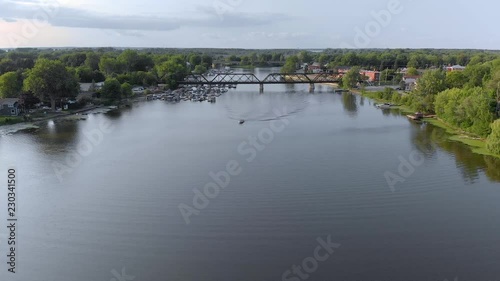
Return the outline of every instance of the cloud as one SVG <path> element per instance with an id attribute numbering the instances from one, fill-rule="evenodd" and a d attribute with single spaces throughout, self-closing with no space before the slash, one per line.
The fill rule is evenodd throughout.
<path id="1" fill-rule="evenodd" d="M 0 18 L 17 19 L 32 19 L 37 15 L 43 14 L 48 15 L 48 23 L 54 26 L 60 27 L 123 30 L 146 31 L 167 31 L 174 30 L 184 27 L 197 27 L 230 28 L 248 26 L 266 25 L 271 23 L 288 19 L 286 15 L 261 13 L 257 14 L 251 14 L 231 12 L 224 15 L 223 21 L 209 6 L 197 8 L 198 13 L 190 14 L 191 18 L 186 17 L 182 18 L 174 17 L 163 17 L 144 15 L 119 15 L 94 12 L 62 6 L 58 2 L 52 1 L 40 2 L 36 0 L 0 0 Z"/>
<path id="2" fill-rule="evenodd" d="M 293 18 L 284 14 L 274 13 L 244 13 L 235 11 L 235 9 L 226 11 L 223 13 L 218 12 L 214 7 L 208 6 L 197 6 L 196 11 L 203 14 L 207 17 L 207 21 L 205 22 L 208 26 L 229 28 L 238 27 L 255 26 L 266 25 L 279 22 L 291 20 Z"/>
<path id="3" fill-rule="evenodd" d="M 121 36 L 134 37 L 139 37 L 137 38 L 143 37 L 146 35 L 142 32 L 135 30 L 115 30 L 116 33 Z"/>
<path id="4" fill-rule="evenodd" d="M 7 18 L 3 18 L 3 21 L 11 23 L 12 22 L 17 22 L 17 20 L 15 19 Z"/>
<path id="5" fill-rule="evenodd" d="M 256 39 L 260 38 L 264 39 L 283 40 L 293 39 L 302 38 L 308 36 L 308 34 L 303 32 L 296 32 L 292 33 L 288 32 L 251 32 L 247 34 L 250 39 Z"/>
<path id="6" fill-rule="evenodd" d="M 21 3 L 4 0 L 0 0 L 0 4 L 3 8 L 0 11 L 0 17 L 6 17 L 18 19 L 32 19 L 34 18 L 41 19 L 43 14 L 45 18 L 52 26 L 64 27 L 85 28 L 92 28 L 118 30 L 150 30 L 163 31 L 176 29 L 180 27 L 176 21 L 171 19 L 146 16 L 129 16 L 95 13 L 78 9 L 61 6 L 55 2 L 49 2 L 37 5 L 28 5 L 24 4 L 26 0 Z"/>

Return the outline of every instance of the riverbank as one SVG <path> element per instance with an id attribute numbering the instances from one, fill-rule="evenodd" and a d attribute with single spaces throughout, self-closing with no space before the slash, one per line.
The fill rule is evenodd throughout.
<path id="1" fill-rule="evenodd" d="M 500 159 L 500 155 L 493 154 L 487 149 L 486 144 L 486 139 L 471 134 L 451 125 L 440 119 L 436 117 L 434 118 L 424 117 L 423 121 L 428 123 L 434 126 L 444 129 L 449 136 L 448 139 L 452 141 L 459 142 L 468 146 L 469 146 L 474 153 L 493 157 Z M 360 95 L 364 97 L 369 98 L 379 103 L 389 103 L 392 101 L 378 98 L 374 97 L 374 92 L 369 92 L 361 90 L 352 90 L 352 92 Z M 403 105 L 399 105 L 394 107 L 394 109 L 398 109 L 403 115 L 412 114 L 416 111 L 411 108 Z"/>
<path id="2" fill-rule="evenodd" d="M 23 121 L 23 119 L 16 116 L 14 117 L 1 116 L 0 119 L 0 126 L 11 125 L 12 125 L 24 122 Z"/>
<path id="3" fill-rule="evenodd" d="M 116 109 L 129 106 L 133 103 L 144 101 L 146 101 L 146 97 L 138 97 L 134 99 L 122 101 L 121 103 L 116 106 L 109 106 L 101 104 L 99 105 L 95 105 L 75 110 L 55 112 L 50 112 L 40 116 L 32 117 L 30 121 L 26 121 L 21 117 L 18 116 L 14 117 L 0 117 L 0 127 L 5 126 L 20 124 L 36 124 L 47 120 L 65 118 L 72 117 L 87 113 L 96 110 L 105 110 L 98 113 L 101 113 Z"/>

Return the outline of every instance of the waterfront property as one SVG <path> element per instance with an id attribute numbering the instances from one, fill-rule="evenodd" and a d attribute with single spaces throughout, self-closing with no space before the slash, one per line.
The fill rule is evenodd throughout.
<path id="1" fill-rule="evenodd" d="M 450 72 L 457 71 L 464 71 L 466 67 L 459 65 L 452 65 L 454 66 L 450 66 L 446 67 L 446 71 Z"/>
<path id="2" fill-rule="evenodd" d="M 7 98 L 3 99 L 0 99 L 0 116 L 17 116 L 21 112 L 18 98 Z"/>
<path id="3" fill-rule="evenodd" d="M 380 81 L 380 72 L 378 71 L 367 70 L 363 70 L 359 73 L 362 75 L 366 77 L 367 77 L 367 81 L 371 82 L 375 82 Z"/>
<path id="4" fill-rule="evenodd" d="M 410 91 L 415 90 L 417 85 L 417 81 L 420 77 L 421 76 L 416 76 L 406 75 L 403 78 L 404 83 L 405 81 L 405 91 Z"/>
<path id="5" fill-rule="evenodd" d="M 96 83 L 79 83 L 80 87 L 80 92 L 94 92 L 102 88 L 104 84 L 104 82 L 100 82 Z"/>

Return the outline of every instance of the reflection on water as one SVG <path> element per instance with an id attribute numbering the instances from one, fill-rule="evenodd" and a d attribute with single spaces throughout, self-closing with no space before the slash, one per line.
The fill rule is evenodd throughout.
<path id="1" fill-rule="evenodd" d="M 413 142 L 416 148 L 417 149 L 426 155 L 434 155 L 437 153 L 437 149 L 444 151 L 453 156 L 456 162 L 456 166 L 460 171 L 465 181 L 470 184 L 475 183 L 479 177 L 481 173 L 485 173 L 488 177 L 491 180 L 500 182 L 500 159 L 494 157 L 477 154 L 472 152 L 471 148 L 466 145 L 459 142 L 449 140 L 450 135 L 446 133 L 444 129 L 428 124 L 421 124 L 413 123 L 413 126 L 420 128 L 414 131 Z"/>
<path id="2" fill-rule="evenodd" d="M 44 121 L 45 124 L 40 124 L 40 129 L 35 132 L 37 133 L 29 134 L 34 142 L 39 145 L 37 147 L 43 152 L 48 154 L 55 153 L 63 153 L 69 150 L 69 148 L 75 146 L 79 138 L 81 133 L 80 129 L 81 121 L 58 119 Z"/>
<path id="3" fill-rule="evenodd" d="M 342 100 L 344 108 L 344 109 L 350 117 L 356 117 L 357 113 L 358 113 L 357 100 L 355 95 L 351 93 L 342 92 Z"/>
<path id="4" fill-rule="evenodd" d="M 270 121 L 282 118 L 286 118 L 299 113 L 305 110 L 309 106 L 309 102 L 307 98 L 307 94 L 298 92 L 300 93 L 290 93 L 286 98 L 273 96 L 268 97 L 255 101 L 256 105 L 249 107 L 248 104 L 244 104 L 230 103 L 225 105 L 225 110 L 226 108 L 228 118 L 235 120 L 244 120 L 248 122 L 257 121 Z M 242 95 L 251 93 L 241 92 Z"/>

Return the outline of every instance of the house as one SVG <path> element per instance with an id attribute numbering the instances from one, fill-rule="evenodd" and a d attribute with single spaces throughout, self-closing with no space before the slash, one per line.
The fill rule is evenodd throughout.
<path id="1" fill-rule="evenodd" d="M 353 67 L 343 66 L 339 66 L 341 67 L 337 67 L 337 71 L 340 76 L 342 76 L 348 72 L 349 72 L 349 70 Z"/>
<path id="2" fill-rule="evenodd" d="M 365 70 L 361 70 L 360 73 L 363 76 L 367 77 L 367 81 L 371 82 L 375 82 L 380 81 L 380 72 L 378 71 Z"/>
<path id="3" fill-rule="evenodd" d="M 460 65 L 452 65 L 454 66 L 450 66 L 446 67 L 446 71 L 450 72 L 455 71 L 464 71 L 465 69 L 465 67 Z"/>
<path id="4" fill-rule="evenodd" d="M 140 86 L 132 88 L 133 93 L 136 94 L 141 94 L 147 89 L 143 88 L 145 87 Z"/>
<path id="5" fill-rule="evenodd" d="M 95 89 L 92 89 L 92 85 L 93 83 L 79 83 L 80 85 L 80 92 L 82 92 L 83 93 L 96 91 L 100 89 L 104 86 L 104 82 L 97 82 L 99 83 L 94 83 Z"/>
<path id="6" fill-rule="evenodd" d="M 0 115 L 3 116 L 18 116 L 21 111 L 19 105 L 19 99 L 17 98 L 6 98 L 4 99 L 0 99 Z"/>
<path id="7" fill-rule="evenodd" d="M 416 89 L 418 78 L 419 80 L 420 76 L 412 76 L 406 75 L 403 78 L 404 83 L 405 81 L 405 91 L 411 91 L 415 89 Z"/>

